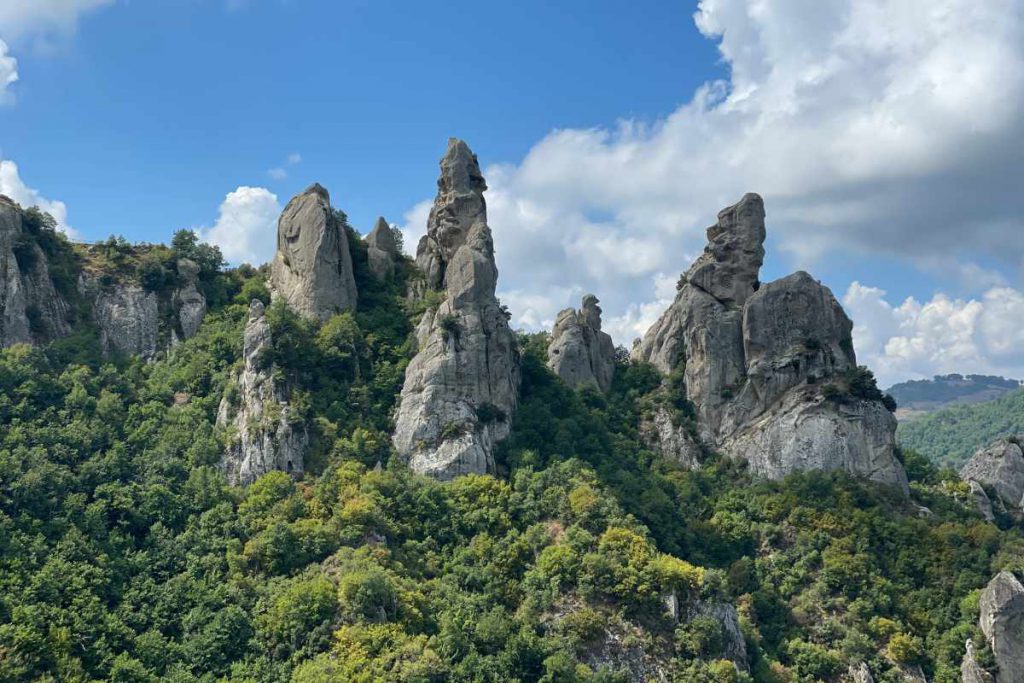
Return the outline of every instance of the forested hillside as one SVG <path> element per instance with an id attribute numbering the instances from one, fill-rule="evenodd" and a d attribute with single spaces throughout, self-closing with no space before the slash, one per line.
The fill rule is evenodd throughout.
<path id="1" fill-rule="evenodd" d="M 1000 437 L 1024 432 L 1024 390 L 1017 390 L 994 400 L 974 405 L 957 405 L 900 423 L 897 433 L 898 439 L 903 446 L 916 450 L 937 463 L 958 467 L 968 460 L 975 451 Z"/>
<path id="2" fill-rule="evenodd" d="M 908 419 L 954 405 L 963 404 L 974 404 L 992 400 L 1021 388 L 1020 381 L 996 376 L 971 374 L 967 375 L 954 374 L 936 376 L 929 380 L 913 380 L 899 383 L 886 390 L 897 401 L 899 408 L 897 415 L 902 419 Z"/>
<path id="3" fill-rule="evenodd" d="M 351 234 L 360 306 L 320 324 L 300 318 L 280 304 L 268 308 L 274 343 L 267 359 L 295 385 L 300 417 L 313 426 L 311 455 L 302 478 L 272 471 L 248 487 L 230 487 L 219 467 L 226 436 L 215 424 L 217 406 L 240 359 L 241 332 L 249 298 L 266 296 L 262 272 L 248 268 L 218 274 L 220 297 L 196 335 L 149 363 L 125 355 L 104 360 L 94 331 L 38 347 L 16 345 L 0 351 L 0 681 L 619 681 L 663 674 L 677 681 L 837 681 L 853 663 L 867 662 L 882 682 L 919 669 L 932 681 L 955 682 L 965 639 L 976 637 L 978 591 L 999 569 L 1024 570 L 1024 544 L 1018 527 L 989 525 L 968 507 L 963 484 L 912 453 L 903 453 L 914 499 L 843 474 L 800 473 L 780 482 L 756 482 L 739 466 L 714 457 L 692 472 L 644 448 L 636 433 L 638 418 L 662 404 L 686 404 L 650 365 L 619 359 L 611 391 L 571 390 L 544 366 L 546 335 L 520 336 L 524 380 L 511 436 L 499 452 L 499 476 L 468 475 L 446 484 L 413 474 L 394 457 L 387 434 L 404 367 L 410 356 L 409 333 L 422 311 L 404 303 L 402 274 L 382 285 L 367 276 L 358 240 Z M 736 605 L 741 641 L 728 631 L 728 604 Z M 745 648 L 750 673 L 725 660 Z"/>

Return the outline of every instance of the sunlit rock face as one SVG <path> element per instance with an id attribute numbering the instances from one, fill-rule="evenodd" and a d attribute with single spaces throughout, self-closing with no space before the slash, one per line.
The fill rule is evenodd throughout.
<path id="1" fill-rule="evenodd" d="M 961 478 L 970 484 L 979 510 L 988 519 L 993 519 L 992 506 L 996 507 L 1002 511 L 1014 515 L 1024 514 L 1024 450 L 1021 445 L 1021 436 L 1000 439 L 989 445 L 978 450 L 961 470 Z M 986 493 L 986 488 L 994 494 L 991 499 Z"/>
<path id="2" fill-rule="evenodd" d="M 345 227 L 332 211 L 328 191 L 318 184 L 314 184 L 289 201 L 279 219 L 277 233 L 277 250 L 271 266 L 271 283 L 273 296 L 284 300 L 293 310 L 306 317 L 324 321 L 337 313 L 356 308 L 357 294 L 352 261 Z"/>
<path id="3" fill-rule="evenodd" d="M 416 261 L 425 276 L 427 289 L 441 293 L 441 303 L 427 310 L 417 328 L 418 351 L 408 367 L 396 417 L 393 445 L 415 471 L 444 480 L 463 474 L 492 471 L 494 445 L 509 434 L 511 416 L 517 399 L 520 378 L 518 345 L 508 324 L 509 316 L 495 297 L 497 275 L 491 231 L 488 226 L 483 192 L 487 189 L 475 155 L 463 141 L 451 138 L 441 164 L 437 195 L 428 222 L 428 231 L 418 245 Z"/>
<path id="4" fill-rule="evenodd" d="M 632 350 L 633 359 L 652 363 L 664 373 L 682 372 L 687 396 L 697 413 L 698 433 L 707 446 L 749 463 L 755 474 L 777 479 L 799 470 L 846 470 L 854 475 L 907 490 L 906 474 L 895 456 L 895 419 L 880 401 L 824 392 L 825 385 L 842 386 L 844 374 L 856 368 L 851 322 L 830 290 L 803 271 L 763 285 L 759 279 L 766 235 L 764 202 L 757 194 L 747 194 L 736 204 L 719 212 L 717 223 L 707 230 L 708 242 L 703 253 L 682 277 L 675 301 Z"/>

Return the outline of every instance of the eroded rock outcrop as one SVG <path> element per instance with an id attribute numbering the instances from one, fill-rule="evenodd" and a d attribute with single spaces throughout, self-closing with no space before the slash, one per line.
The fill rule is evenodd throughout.
<path id="1" fill-rule="evenodd" d="M 145 289 L 138 284 L 124 283 L 104 285 L 98 277 L 82 277 L 79 282 L 79 291 L 91 304 L 93 317 L 99 332 L 102 350 L 105 355 L 120 353 L 150 358 L 154 356 L 159 348 L 160 329 L 159 300 L 156 293 Z"/>
<path id="2" fill-rule="evenodd" d="M 1024 512 L 1024 451 L 1021 446 L 1021 436 L 1000 439 L 992 444 L 977 451 L 961 470 L 961 478 L 970 484 L 979 509 L 986 518 L 992 518 L 991 506 L 994 504 L 1006 512 L 1017 514 Z M 994 493 L 994 498 L 989 502 L 987 516 L 985 510 L 985 501 L 981 500 L 980 495 L 989 500 L 986 489 Z"/>
<path id="3" fill-rule="evenodd" d="M 548 366 L 572 388 L 591 383 L 606 392 L 611 385 L 615 367 L 615 351 L 612 339 L 607 333 L 601 331 L 601 311 L 597 297 L 589 293 L 583 297 L 581 310 L 569 308 L 562 311 L 557 316 L 547 351 Z"/>
<path id="4" fill-rule="evenodd" d="M 394 273 L 400 254 L 394 234 L 390 226 L 383 217 L 379 217 L 374 228 L 366 238 L 368 263 L 370 271 L 377 280 L 384 281 L 391 277 Z"/>
<path id="5" fill-rule="evenodd" d="M 271 266 L 271 285 L 273 296 L 281 298 L 299 314 L 322 321 L 338 313 L 355 308 L 357 299 L 352 260 L 345 227 L 332 211 L 328 191 L 318 184 L 314 184 L 290 200 L 279 219 L 277 234 L 277 250 Z"/>
<path id="6" fill-rule="evenodd" d="M 275 379 L 272 367 L 267 365 L 264 355 L 271 345 L 271 330 L 265 315 L 264 305 L 256 299 L 250 305 L 248 321 L 245 328 L 243 349 L 244 365 L 218 408 L 217 425 L 230 430 L 230 442 L 224 457 L 223 466 L 231 483 L 246 485 L 270 471 L 278 470 L 293 473 L 302 473 L 305 453 L 308 445 L 308 433 L 303 423 L 297 419 L 289 403 L 290 393 L 287 383 Z"/>
<path id="7" fill-rule="evenodd" d="M 971 640 L 966 640 L 966 651 L 961 666 L 961 677 L 962 683 L 995 683 L 994 677 L 977 662 L 974 645 Z"/>
<path id="8" fill-rule="evenodd" d="M 862 477 L 908 490 L 906 476 L 895 455 L 895 419 L 878 399 L 856 395 L 845 386 L 845 375 L 856 369 L 850 321 L 830 290 L 803 271 L 764 285 L 758 279 L 764 255 L 765 213 L 761 197 L 747 193 L 740 202 L 719 212 L 717 224 L 708 229 L 708 247 L 681 279 L 676 300 L 633 349 L 633 359 L 649 361 L 666 374 L 682 372 L 686 396 L 696 411 L 699 436 L 707 445 L 735 458 L 745 460 L 761 476 L 776 478 L 804 469 L 845 470 Z"/>
<path id="9" fill-rule="evenodd" d="M 20 343 L 42 343 L 56 339 L 69 333 L 71 329 L 71 308 L 55 287 L 49 271 L 46 256 L 30 235 L 21 207 L 4 195 L 0 195 L 0 347 Z"/>
<path id="10" fill-rule="evenodd" d="M 1004 570 L 991 580 L 981 595 L 979 603 L 980 609 L 979 624 L 994 657 L 997 669 L 994 676 L 995 683 L 1018 683 L 1024 680 L 1024 587 L 1013 573 Z M 968 642 L 962 669 L 964 683 L 994 680 L 976 663 L 972 645 Z"/>
<path id="11" fill-rule="evenodd" d="M 425 274 L 427 287 L 441 291 L 445 300 L 425 313 L 417 329 L 418 352 L 407 368 L 399 405 L 393 442 L 398 453 L 408 458 L 411 469 L 443 480 L 467 473 L 485 473 L 493 468 L 493 446 L 508 434 L 519 385 L 519 358 L 515 338 L 508 324 L 509 316 L 494 297 L 497 277 L 491 231 L 487 224 L 483 193 L 486 188 L 476 157 L 464 142 L 451 138 L 441 164 L 438 192 L 428 222 L 427 235 L 419 242 L 416 261 Z"/>
<path id="12" fill-rule="evenodd" d="M 182 339 L 188 339 L 196 334 L 207 312 L 207 303 L 205 297 L 198 287 L 200 267 L 191 259 L 179 259 L 176 264 L 180 285 L 171 295 L 171 304 L 176 314 L 177 329 L 173 331 L 173 338 Z"/>

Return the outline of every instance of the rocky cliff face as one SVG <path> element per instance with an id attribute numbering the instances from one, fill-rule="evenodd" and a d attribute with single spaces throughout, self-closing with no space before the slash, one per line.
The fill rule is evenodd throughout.
<path id="1" fill-rule="evenodd" d="M 243 350 L 244 366 L 220 404 L 216 424 L 231 431 L 231 440 L 224 457 L 223 466 L 231 483 L 246 485 L 268 472 L 276 470 L 301 474 L 308 441 L 308 434 L 304 425 L 297 421 L 289 404 L 290 392 L 287 384 L 274 379 L 273 367 L 268 367 L 261 356 L 271 346 L 271 330 L 266 318 L 263 304 L 255 299 L 250 305 L 248 321 L 245 329 Z"/>
<path id="2" fill-rule="evenodd" d="M 282 299 L 297 312 L 307 317 L 323 321 L 338 313 L 355 308 L 357 297 L 352 260 L 344 227 L 331 210 L 329 194 L 321 185 L 314 184 L 290 200 L 279 219 L 277 234 L 277 251 L 271 266 L 271 285 L 273 296 Z"/>
<path id="3" fill-rule="evenodd" d="M 508 324 L 509 317 L 494 296 L 497 277 L 491 231 L 487 224 L 483 193 L 486 188 L 476 157 L 462 140 L 450 139 L 441 167 L 437 196 L 429 217 L 427 234 L 419 243 L 416 261 L 425 274 L 427 286 L 444 294 L 443 302 L 425 313 L 417 329 L 418 352 L 408 367 L 397 413 L 393 442 L 399 454 L 408 458 L 412 470 L 446 480 L 464 473 L 483 473 L 493 469 L 493 445 L 507 436 L 519 386 L 519 359 L 515 338 Z"/>
<path id="4" fill-rule="evenodd" d="M 368 263 L 370 271 L 377 280 L 384 281 L 393 276 L 400 253 L 391 227 L 383 217 L 379 217 L 374 228 L 366 238 Z"/>
<path id="5" fill-rule="evenodd" d="M 990 445 L 977 451 L 961 470 L 961 478 L 970 484 L 978 509 L 988 520 L 993 518 L 992 509 L 993 505 L 1006 512 L 1018 515 L 1024 513 L 1024 451 L 1021 446 L 1021 436 L 1001 439 Z M 994 494 L 993 500 L 987 495 L 986 489 Z"/>
<path id="6" fill-rule="evenodd" d="M 71 310 L 65 299 L 57 292 L 49 272 L 46 256 L 35 242 L 29 238 L 24 220 L 24 213 L 17 204 L 5 196 L 0 195 L 0 345 L 5 346 L 20 343 L 44 343 L 68 334 L 71 329 Z"/>
<path id="7" fill-rule="evenodd" d="M 121 283 L 112 285 L 102 285 L 99 278 L 81 277 L 79 283 L 79 291 L 91 304 L 92 314 L 99 331 L 101 344 L 104 354 L 121 353 L 149 358 L 158 351 L 160 320 L 158 295 L 154 292 L 148 291 L 136 284 Z"/>
<path id="8" fill-rule="evenodd" d="M 186 339 L 195 335 L 205 317 L 207 310 L 207 303 L 205 297 L 198 287 L 200 270 L 198 265 L 189 259 L 178 259 L 177 264 L 177 272 L 182 284 L 173 292 L 171 299 L 171 305 L 176 314 L 176 319 L 178 329 L 173 331 L 173 339 Z"/>
<path id="9" fill-rule="evenodd" d="M 980 600 L 980 626 L 994 657 L 997 669 L 994 677 L 978 665 L 971 641 L 967 642 L 967 649 L 961 669 L 963 683 L 987 683 L 993 681 L 997 683 L 1018 683 L 1024 680 L 1024 587 L 1014 574 L 1004 570 L 993 578 L 982 593 Z"/>
<path id="10" fill-rule="evenodd" d="M 700 436 L 708 445 L 745 462 L 759 475 L 777 479 L 802 469 L 842 469 L 859 476 L 907 490 L 906 476 L 895 456 L 895 419 L 879 401 L 838 393 L 844 373 L 857 367 L 851 338 L 852 324 L 829 289 L 802 271 L 763 286 L 757 277 L 764 258 L 765 214 L 761 197 L 749 193 L 738 203 L 719 212 L 718 222 L 709 229 L 706 250 L 683 276 L 676 300 L 633 349 L 634 359 L 648 361 L 667 374 L 680 369 L 684 376 L 686 396 L 696 408 Z M 833 389 L 828 396 L 822 388 L 831 383 Z"/>
<path id="11" fill-rule="evenodd" d="M 601 331 L 601 311 L 598 300 L 592 293 L 583 297 L 581 310 L 565 309 L 558 314 L 547 351 L 548 367 L 573 388 L 589 383 L 606 392 L 611 385 L 615 368 L 614 345 L 610 335 Z"/>

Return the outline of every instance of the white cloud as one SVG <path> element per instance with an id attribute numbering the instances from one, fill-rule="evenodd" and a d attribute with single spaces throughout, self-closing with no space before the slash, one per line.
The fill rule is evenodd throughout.
<path id="1" fill-rule="evenodd" d="M 924 378 L 952 372 L 994 374 L 1017 378 L 1024 376 L 1024 293 L 1011 287 L 993 287 L 977 299 L 952 299 L 940 292 L 924 304 L 911 297 L 897 305 L 886 301 L 886 291 L 853 282 L 842 300 L 855 323 L 854 336 L 859 362 L 873 368 L 884 386 L 909 378 Z"/>
<path id="2" fill-rule="evenodd" d="M 620 343 L 628 343 L 647 318 L 655 299 L 654 275 L 682 272 L 704 246 L 703 228 L 714 222 L 716 212 L 752 190 L 765 196 L 772 245 L 792 267 L 813 267 L 825 253 L 891 257 L 923 270 L 955 253 L 959 262 L 991 262 L 996 270 L 1019 266 L 1024 247 L 1024 220 L 1019 209 L 1019 180 L 1024 170 L 1024 4 L 1016 0 L 830 0 L 816 3 L 754 0 L 702 0 L 695 17 L 699 31 L 716 42 L 730 74 L 728 80 L 708 83 L 667 117 L 653 122 L 626 120 L 611 128 L 556 130 L 537 143 L 520 163 L 486 167 L 490 221 L 494 230 L 502 294 L 557 296 L 571 282 L 598 295 Z M 419 204 L 406 218 L 407 242 L 413 249 L 424 206 Z M 522 311 L 510 305 L 518 324 L 548 319 L 533 305 Z M 579 303 L 571 299 L 552 302 L 554 309 Z M 990 274 L 976 282 L 991 285 L 998 279 Z M 966 267 L 964 279 L 985 274 Z"/>
<path id="3" fill-rule="evenodd" d="M 270 178 L 276 180 L 283 180 L 288 177 L 288 173 L 286 169 L 279 167 L 268 169 L 267 173 Z"/>
<path id="4" fill-rule="evenodd" d="M 272 257 L 275 248 L 276 222 L 281 209 L 276 195 L 264 188 L 241 186 L 227 194 L 219 209 L 218 219 L 212 228 L 202 228 L 198 231 L 202 240 L 218 246 L 228 261 L 236 264 L 246 262 L 256 265 L 266 262 Z"/>
<path id="5" fill-rule="evenodd" d="M 0 34 L 9 40 L 13 40 L 30 36 L 44 40 L 74 33 L 80 17 L 90 11 L 114 4 L 115 0 L 3 0 L 0 4 Z"/>
<path id="6" fill-rule="evenodd" d="M 271 168 L 267 172 L 268 176 L 272 179 L 280 181 L 286 179 L 289 175 L 286 166 L 293 166 L 301 163 L 302 159 L 301 154 L 297 153 L 290 153 L 285 160 L 285 165 Z"/>
<path id="7" fill-rule="evenodd" d="M 295 152 L 288 155 L 285 162 L 289 165 L 294 165 L 299 164 L 302 160 L 301 154 Z"/>
<path id="8" fill-rule="evenodd" d="M 71 237 L 78 237 L 77 232 L 67 223 L 67 208 L 64 202 L 45 198 L 36 190 L 27 186 L 20 177 L 19 166 L 12 160 L 0 160 L 0 193 L 9 197 L 27 209 L 34 206 L 51 215 L 56 219 L 59 228 Z"/>
<path id="9" fill-rule="evenodd" d="M 0 38 L 0 105 L 9 104 L 13 102 L 14 95 L 9 90 L 10 86 L 14 84 L 19 78 L 18 69 L 18 63 L 16 59 L 8 53 L 8 45 Z"/>

